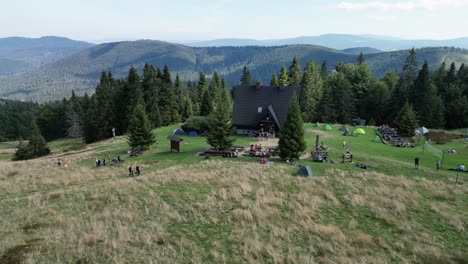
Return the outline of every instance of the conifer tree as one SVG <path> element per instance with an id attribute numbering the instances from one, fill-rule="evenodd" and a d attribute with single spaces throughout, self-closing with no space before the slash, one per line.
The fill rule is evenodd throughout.
<path id="1" fill-rule="evenodd" d="M 303 118 L 304 122 L 312 122 L 314 119 L 316 110 L 319 102 L 323 94 L 323 82 L 318 64 L 311 60 L 306 67 L 302 79 L 301 84 L 300 105 Z"/>
<path id="2" fill-rule="evenodd" d="M 35 121 L 33 121 L 31 128 L 31 133 L 27 144 L 20 144 L 17 151 L 14 156 L 13 160 L 20 160 L 31 159 L 47 155 L 50 153 L 50 149 L 49 149 L 45 140 L 40 131 L 40 130 Z"/>
<path id="3" fill-rule="evenodd" d="M 299 86 L 301 82 L 302 78 L 302 71 L 300 63 L 297 57 L 295 56 L 289 68 L 288 76 L 289 84 L 290 85 L 295 86 Z"/>
<path id="4" fill-rule="evenodd" d="M 418 121 L 415 112 L 414 113 L 413 108 L 408 102 L 405 102 L 405 103 L 394 121 L 394 125 L 398 130 L 399 134 L 413 136 L 415 132 L 415 129 L 419 127 Z"/>
<path id="5" fill-rule="evenodd" d="M 77 140 L 82 137 L 83 133 L 81 125 L 81 118 L 78 113 L 76 109 L 76 107 L 74 101 L 70 101 L 67 105 L 66 112 L 66 119 L 67 127 L 66 132 L 68 137 L 72 138 Z"/>
<path id="6" fill-rule="evenodd" d="M 209 115 L 208 124 L 208 128 L 206 132 L 207 143 L 214 148 L 220 150 L 228 150 L 231 148 L 234 141 L 231 137 L 232 133 L 231 116 L 232 110 L 230 107 L 229 98 L 229 94 L 226 89 L 222 93 L 221 100 L 214 105 L 213 112 Z"/>
<path id="7" fill-rule="evenodd" d="M 328 65 L 327 61 L 323 61 L 323 63 L 321 65 L 321 75 L 323 80 L 325 81 L 328 76 Z"/>
<path id="8" fill-rule="evenodd" d="M 357 60 L 357 65 L 361 65 L 364 64 L 365 60 L 363 52 L 360 52 L 360 53 Z"/>
<path id="9" fill-rule="evenodd" d="M 242 74 L 240 80 L 241 85 L 244 85 L 249 86 L 253 84 L 253 80 L 249 70 L 246 66 L 244 66 Z"/>
<path id="10" fill-rule="evenodd" d="M 110 73 L 102 72 L 101 75 L 100 82 L 96 89 L 96 94 L 98 119 L 99 127 L 98 138 L 102 139 L 111 137 L 111 130 L 114 126 L 113 122 L 113 101 L 112 90 L 111 86 L 113 81 Z"/>
<path id="11" fill-rule="evenodd" d="M 327 85 L 330 87 L 335 109 L 333 110 L 336 114 L 336 121 L 343 124 L 350 123 L 351 119 L 355 117 L 356 111 L 356 100 L 353 93 L 351 83 L 346 79 L 345 74 L 339 71 L 334 71 L 330 76 L 327 81 Z"/>
<path id="12" fill-rule="evenodd" d="M 84 111 L 81 122 L 82 124 L 83 136 L 85 143 L 90 143 L 95 142 L 98 138 L 98 127 L 99 127 L 97 119 L 97 103 L 94 95 L 90 98 L 86 93 L 83 99 Z"/>
<path id="13" fill-rule="evenodd" d="M 162 84 L 159 95 L 158 106 L 160 113 L 162 124 L 164 126 L 171 124 L 178 123 L 180 120 L 178 99 L 176 96 L 169 69 L 167 65 L 165 65 L 163 71 Z"/>
<path id="14" fill-rule="evenodd" d="M 413 91 L 414 96 L 412 102 L 414 106 L 414 110 L 419 117 L 419 121 L 423 126 L 434 127 L 439 127 L 443 126 L 444 122 L 443 118 L 444 112 L 441 100 L 437 94 L 437 90 L 430 77 L 429 69 L 427 61 L 426 61 L 423 66 L 419 73 L 417 78 L 414 82 Z"/>
<path id="15" fill-rule="evenodd" d="M 270 86 L 278 87 L 279 85 L 279 81 L 276 74 L 273 74 L 270 82 Z"/>
<path id="16" fill-rule="evenodd" d="M 279 145 L 280 157 L 283 159 L 298 160 L 302 153 L 306 148 L 304 137 L 303 122 L 301 115 L 300 109 L 296 94 L 294 93 L 290 101 L 287 115 L 286 120 L 283 126 L 280 130 L 279 135 Z"/>
<path id="17" fill-rule="evenodd" d="M 284 65 L 281 68 L 278 83 L 279 81 L 279 86 L 289 86 L 289 82 L 288 73 Z"/>
<path id="18" fill-rule="evenodd" d="M 208 115 L 211 111 L 211 103 L 212 103 L 209 92 L 208 91 L 208 85 L 205 74 L 202 72 L 199 73 L 199 78 L 198 82 L 197 89 L 198 100 L 197 100 L 199 111 L 198 115 Z"/>
<path id="19" fill-rule="evenodd" d="M 144 150 L 150 148 L 155 142 L 154 136 L 151 131 L 151 126 L 147 115 L 145 111 L 145 107 L 139 102 L 135 107 L 131 115 L 130 116 L 127 141 L 131 148 Z"/>

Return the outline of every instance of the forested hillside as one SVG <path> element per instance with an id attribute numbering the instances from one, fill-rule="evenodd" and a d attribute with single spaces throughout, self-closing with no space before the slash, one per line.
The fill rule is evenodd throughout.
<path id="1" fill-rule="evenodd" d="M 49 63 L 54 62 L 60 59 L 75 53 L 83 49 L 93 46 L 93 44 L 61 37 L 51 37 L 32 38 L 16 37 L 0 38 L 0 76 L 14 74 L 27 71 Z"/>
<path id="2" fill-rule="evenodd" d="M 135 41 L 102 44 L 89 48 L 71 56 L 22 75 L 0 78 L 0 97 L 24 100 L 47 101 L 69 97 L 72 89 L 79 95 L 92 92 L 102 71 L 111 71 L 114 77 L 123 78 L 131 65 L 141 70 L 144 64 L 148 63 L 160 68 L 167 64 L 174 73 L 178 73 L 183 81 L 195 80 L 200 72 L 211 73 L 215 71 L 226 80 L 228 87 L 237 84 L 243 67 L 246 66 L 250 69 L 253 79 L 268 83 L 272 75 L 283 65 L 288 65 L 295 55 L 303 66 L 312 59 L 320 63 L 326 61 L 330 68 L 340 62 L 347 63 L 354 63 L 358 55 L 319 46 L 305 45 L 297 45 L 270 47 L 222 47 L 194 48 L 177 44 L 157 41 Z M 468 51 L 463 49 L 445 48 L 427 48 L 418 50 L 418 62 L 421 66 L 426 59 L 431 69 L 439 66 L 442 61 L 446 61 L 447 66 L 453 61 L 457 66 L 468 62 Z M 407 51 L 396 51 L 366 55 L 366 62 L 376 77 L 382 77 L 384 73 L 390 70 L 400 70 L 407 55 Z"/>

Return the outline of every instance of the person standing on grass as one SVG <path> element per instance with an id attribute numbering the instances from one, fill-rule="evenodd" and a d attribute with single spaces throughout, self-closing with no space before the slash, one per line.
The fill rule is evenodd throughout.
<path id="1" fill-rule="evenodd" d="M 136 169 L 135 167 L 136 171 L 135 175 L 138 176 L 140 175 L 140 166 L 138 165 L 136 165 Z"/>
<path id="2" fill-rule="evenodd" d="M 414 159 L 415 163 L 415 168 L 419 169 L 417 168 L 419 168 L 420 158 L 419 157 L 415 157 L 415 161 Z"/>
<path id="3" fill-rule="evenodd" d="M 438 171 L 440 169 L 441 165 L 441 164 L 440 160 L 437 160 L 436 165 L 436 171 Z"/>
<path id="4" fill-rule="evenodd" d="M 342 143 L 343 148 L 345 148 L 347 143 L 344 139 L 344 141 Z"/>
<path id="5" fill-rule="evenodd" d="M 129 176 L 130 177 L 134 176 L 133 175 L 133 171 L 132 164 L 130 164 L 128 168 Z"/>

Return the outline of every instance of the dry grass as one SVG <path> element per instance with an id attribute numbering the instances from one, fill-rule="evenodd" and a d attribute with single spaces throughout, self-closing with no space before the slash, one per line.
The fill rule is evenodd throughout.
<path id="1" fill-rule="evenodd" d="M 143 163 L 143 176 L 127 179 L 124 166 L 99 169 L 78 166 L 83 160 L 93 158 L 89 155 L 78 154 L 67 157 L 72 166 L 66 170 L 55 168 L 53 158 L 19 162 L 1 162 L 0 189 L 0 238 L 0 259 L 5 259 L 21 245 L 28 249 L 23 252 L 23 261 L 33 263 L 74 263 L 78 261 L 93 263 L 184 263 L 188 262 L 199 263 L 215 262 L 254 263 L 347 263 L 426 262 L 431 259 L 455 261 L 455 256 L 467 246 L 466 226 L 468 222 L 467 207 L 467 187 L 463 185 L 454 188 L 445 183 L 400 177 L 393 177 L 371 172 L 351 173 L 335 169 L 327 172 L 325 177 L 301 178 L 290 176 L 290 167 L 285 165 L 263 166 L 258 164 L 210 160 L 187 166 L 176 166 L 165 169 L 149 171 Z"/>

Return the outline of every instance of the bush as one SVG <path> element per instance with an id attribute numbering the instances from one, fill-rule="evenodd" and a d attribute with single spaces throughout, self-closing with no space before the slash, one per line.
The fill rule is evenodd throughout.
<path id="1" fill-rule="evenodd" d="M 189 120 L 181 127 L 185 132 L 195 131 L 199 134 L 203 134 L 207 129 L 208 127 L 207 122 L 205 119 L 201 118 L 193 118 Z"/>

